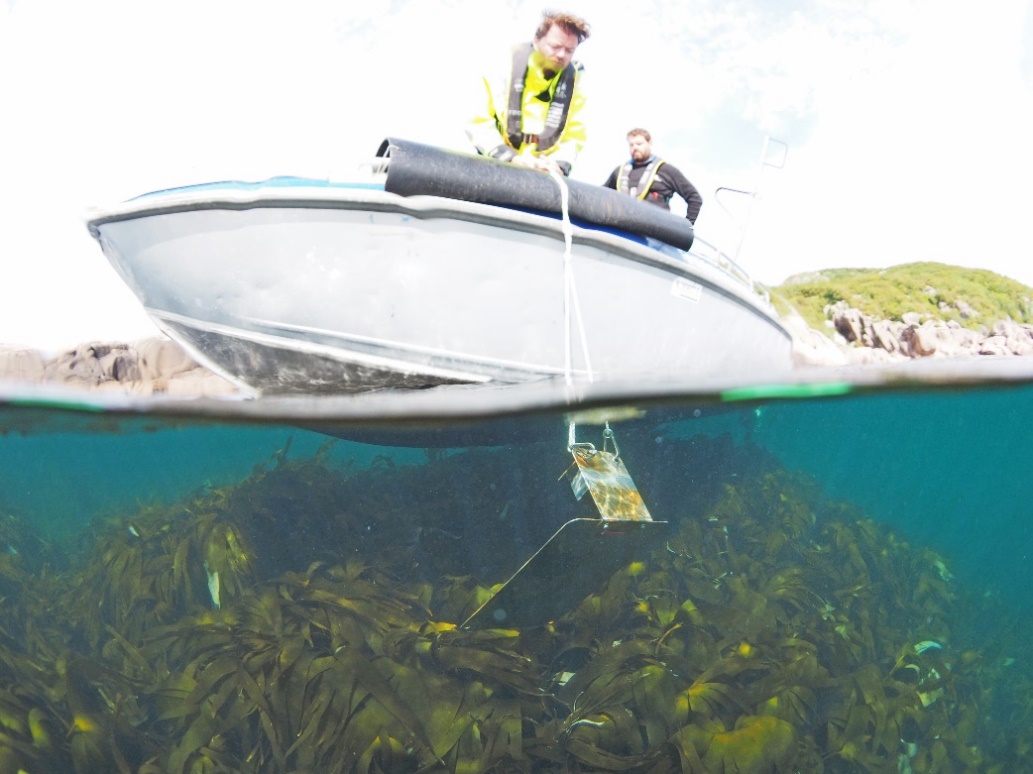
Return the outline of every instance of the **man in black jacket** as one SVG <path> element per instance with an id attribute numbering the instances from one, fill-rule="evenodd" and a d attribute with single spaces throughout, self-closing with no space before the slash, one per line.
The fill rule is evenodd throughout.
<path id="1" fill-rule="evenodd" d="M 612 172 L 604 185 L 642 200 L 670 210 L 669 201 L 676 192 L 687 204 L 686 218 L 694 224 L 704 201 L 698 191 L 686 177 L 676 168 L 653 155 L 651 145 L 651 135 L 646 129 L 634 128 L 628 132 L 627 136 L 631 158 Z"/>

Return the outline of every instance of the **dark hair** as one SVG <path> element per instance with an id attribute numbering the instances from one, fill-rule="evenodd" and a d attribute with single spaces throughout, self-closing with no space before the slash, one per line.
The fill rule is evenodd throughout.
<path id="1" fill-rule="evenodd" d="M 546 10 L 543 13 L 542 20 L 535 33 L 534 39 L 539 40 L 547 34 L 555 24 L 560 26 L 567 32 L 577 36 L 579 45 L 590 37 L 590 25 L 583 19 L 575 15 Z"/>
<path id="2" fill-rule="evenodd" d="M 627 136 L 629 139 L 633 136 L 640 136 L 644 137 L 647 142 L 651 143 L 651 136 L 649 132 L 645 129 L 641 128 L 634 128 L 628 131 Z"/>

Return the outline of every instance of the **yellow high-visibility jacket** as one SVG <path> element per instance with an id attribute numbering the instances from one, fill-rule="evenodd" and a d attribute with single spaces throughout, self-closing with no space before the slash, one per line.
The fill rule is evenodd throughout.
<path id="1" fill-rule="evenodd" d="M 467 127 L 467 134 L 480 154 L 509 160 L 517 154 L 544 156 L 571 167 L 584 146 L 587 136 L 584 120 L 585 97 L 582 66 L 573 60 L 568 66 L 568 83 L 572 82 L 572 92 L 566 101 L 566 113 L 558 137 L 548 146 L 538 138 L 549 133 L 547 123 L 550 107 L 554 107 L 551 123 L 555 124 L 560 112 L 554 97 L 564 78 L 565 71 L 555 74 L 550 80 L 544 76 L 542 55 L 531 48 L 521 73 L 515 63 L 522 59 L 517 52 L 528 49 L 527 44 L 523 44 L 515 50 L 508 71 L 494 77 L 483 77 L 483 104 Z M 508 121 L 512 83 L 523 76 L 519 130 L 513 134 L 514 124 Z"/>

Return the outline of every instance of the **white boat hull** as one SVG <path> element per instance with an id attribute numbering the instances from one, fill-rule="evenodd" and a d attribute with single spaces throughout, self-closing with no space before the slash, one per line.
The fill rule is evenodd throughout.
<path id="1" fill-rule="evenodd" d="M 429 196 L 404 197 L 371 188 L 171 192 L 138 199 L 94 217 L 89 224 L 105 253 L 159 327 L 209 367 L 248 388 L 265 394 L 346 392 L 384 387 L 417 387 L 456 382 L 515 382 L 568 375 L 575 379 L 655 379 L 778 370 L 791 364 L 791 339 L 756 291 L 710 266 L 673 260 L 629 237 L 576 225 L 570 259 L 577 304 L 565 302 L 565 254 L 562 222 L 554 217 Z"/>

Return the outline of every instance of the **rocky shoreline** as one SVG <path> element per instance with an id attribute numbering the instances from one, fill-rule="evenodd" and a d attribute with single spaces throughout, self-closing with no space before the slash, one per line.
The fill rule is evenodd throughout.
<path id="1" fill-rule="evenodd" d="M 95 342 L 85 343 L 52 357 L 33 349 L 0 345 L 0 380 L 23 384 L 59 384 L 82 389 L 110 390 L 135 395 L 163 395 L 171 397 L 189 397 L 239 394 L 239 389 L 235 385 L 198 364 L 177 344 L 171 340 L 156 337 L 132 343 L 116 342 Z"/>
<path id="2" fill-rule="evenodd" d="M 1033 355 L 1033 325 L 1017 323 L 1011 320 L 1000 320 L 979 331 L 962 327 L 958 322 L 927 318 L 915 313 L 905 313 L 900 321 L 878 319 L 840 303 L 826 310 L 829 317 L 826 333 L 809 327 L 799 316 L 790 316 L 782 319 L 794 337 L 794 358 L 798 364 L 824 366 L 897 362 L 910 359 L 979 356 Z"/>
<path id="3" fill-rule="evenodd" d="M 905 314 L 901 321 L 880 320 L 841 304 L 830 309 L 827 332 L 812 329 L 799 315 L 782 318 L 794 339 L 794 362 L 804 366 L 836 366 L 893 362 L 911 359 L 972 356 L 1033 355 L 1033 326 L 1003 319 L 979 331 L 964 328 L 956 322 L 922 318 L 917 314 Z M 157 337 L 135 342 L 89 342 L 51 357 L 31 348 L 0 345 L 0 381 L 23 384 L 61 384 L 78 388 L 116 391 L 133 395 L 162 395 L 170 397 L 218 396 L 240 394 L 238 387 L 195 362 L 180 346 L 171 340 Z"/>

